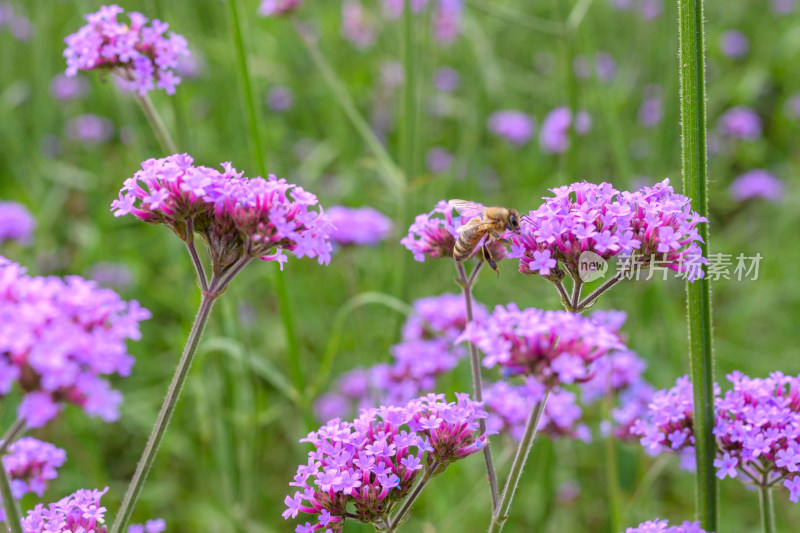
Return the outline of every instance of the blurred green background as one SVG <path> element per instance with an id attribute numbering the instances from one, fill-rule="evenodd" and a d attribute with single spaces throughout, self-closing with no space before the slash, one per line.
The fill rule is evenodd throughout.
<path id="1" fill-rule="evenodd" d="M 407 40 L 401 21 L 382 20 L 378 0 L 362 0 L 381 33 L 372 48 L 357 50 L 340 36 L 341 1 L 307 2 L 294 17 L 319 33 L 319 46 L 365 118 L 387 115 L 386 148 L 411 174 L 402 196 L 384 186 L 379 164 L 341 108 L 288 19 L 259 19 L 255 0 L 238 0 L 248 64 L 257 102 L 267 169 L 318 194 L 322 205 L 373 206 L 395 219 L 395 234 L 378 247 L 339 250 L 328 267 L 292 258 L 281 275 L 274 263 L 252 264 L 233 284 L 214 312 L 177 412 L 134 515 L 134 521 L 163 516 L 171 531 L 294 531 L 295 521 L 280 518 L 289 481 L 308 448 L 296 442 L 309 431 L 301 407 L 290 399 L 286 343 L 274 287 L 275 275 L 285 276 L 306 379 L 313 381 L 331 337 L 337 336 L 335 373 L 388 360 L 404 317 L 376 304 L 358 308 L 337 326 L 333 318 L 357 294 L 378 290 L 406 301 L 456 290 L 448 261 L 417 263 L 399 243 L 414 215 L 430 210 L 439 199 L 459 197 L 526 211 L 537 208 L 547 188 L 579 180 L 609 181 L 622 190 L 667 177 L 680 189 L 676 5 L 665 1 L 661 15 L 647 20 L 635 9 L 617 10 L 610 0 L 466 1 L 460 37 L 446 47 L 431 38 L 429 11 L 415 17 L 410 50 L 418 85 L 412 134 L 403 89 L 382 85 L 381 71 L 387 63 L 402 61 Z M 32 246 L 5 245 L 0 251 L 36 274 L 89 274 L 98 261 L 126 264 L 133 280 L 120 294 L 140 301 L 155 317 L 143 325 L 143 340 L 129 346 L 137 361 L 132 377 L 114 381 L 125 397 L 120 422 L 108 425 L 73 408 L 34 435 L 66 449 L 69 458 L 43 499 L 52 502 L 80 488 L 112 487 L 104 502 L 113 516 L 153 423 L 199 301 L 191 264 L 180 242 L 166 229 L 111 216 L 108 205 L 144 159 L 163 155 L 134 99 L 97 73 L 85 75 L 90 91 L 80 99 L 61 103 L 50 94 L 51 79 L 64 71 L 63 42 L 101 2 L 28 0 L 11 4 L 31 21 L 32 35 L 25 41 L 0 28 L 0 198 L 24 203 L 39 220 Z M 795 334 L 800 316 L 798 180 L 800 120 L 787 111 L 788 99 L 800 89 L 800 14 L 777 15 L 762 1 L 707 2 L 708 116 L 713 138 L 719 116 L 735 104 L 754 108 L 765 123 L 760 139 L 729 145 L 710 156 L 711 248 L 713 252 L 764 256 L 757 281 L 712 283 L 718 381 L 735 368 L 757 377 L 777 369 L 792 375 L 800 372 Z M 169 22 L 172 30 L 185 36 L 202 66 L 197 77 L 185 79 L 171 98 L 158 91 L 150 94 L 179 147 L 207 166 L 229 161 L 250 176 L 258 174 L 243 101 L 229 1 L 142 0 L 119 5 Z M 506 531 L 592 532 L 609 530 L 603 443 L 538 440 Z M 602 299 L 597 308 L 626 310 L 629 345 L 650 363 L 645 377 L 661 388 L 688 372 L 684 286 L 673 280 L 621 284 Z M 624 527 L 658 516 L 676 522 L 693 517 L 693 477 L 677 468 L 677 461 L 646 458 L 637 444 L 619 445 Z M 489 502 L 482 461 L 476 456 L 456 465 L 430 485 L 403 531 L 443 532 L 482 531 L 488 524 Z M 486 118 L 498 109 L 519 109 L 541 120 L 554 106 L 588 110 L 593 120 L 591 131 L 563 154 L 544 154 L 536 139 L 517 149 L 486 131 Z M 508 261 L 499 280 L 485 271 L 475 294 L 488 307 L 513 301 L 522 307 L 558 308 L 559 299 L 547 282 L 521 276 Z M 721 481 L 721 532 L 758 531 L 758 498 L 736 480 Z M 782 201 L 734 203 L 726 190 L 735 176 L 754 168 L 766 168 L 785 183 Z M 111 140 L 93 146 L 66 136 L 67 121 L 86 112 L 108 118 L 115 128 Z M 576 78 L 572 66 L 577 55 L 592 58 L 598 50 L 611 54 L 619 68 L 612 82 Z M 663 90 L 663 120 L 651 129 L 636 121 L 646 86 L 654 84 Z M 736 28 L 750 38 L 750 50 L 743 59 L 727 58 L 720 49 L 721 32 Z M 778 531 L 792 531 L 800 513 L 781 489 L 776 495 Z M 455 154 L 451 170 L 436 174 L 424 169 L 425 153 L 437 145 Z M 445 65 L 461 73 L 461 87 L 449 95 L 433 89 L 434 72 Z M 269 89 L 289 86 L 296 101 L 287 112 L 271 111 L 264 101 Z M 453 376 L 443 381 L 447 392 L 470 389 L 469 368 L 464 360 Z M 495 437 L 495 456 L 503 474 L 514 451 L 511 442 Z M 554 490 L 567 480 L 576 484 L 581 493 L 570 502 L 559 502 Z M 11 424 L 16 397 L 0 403 L 2 428 Z M 399 157 L 402 136 L 413 141 L 413 160 Z M 643 480 L 657 474 L 653 482 L 636 493 Z M 22 503 L 28 509 L 38 500 L 29 496 Z M 348 522 L 347 531 L 368 530 Z"/>

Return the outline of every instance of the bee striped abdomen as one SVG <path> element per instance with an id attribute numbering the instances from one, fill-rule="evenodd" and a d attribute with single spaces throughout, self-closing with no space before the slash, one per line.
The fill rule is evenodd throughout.
<path id="1" fill-rule="evenodd" d="M 463 261 L 469 258 L 473 253 L 484 234 L 485 233 L 474 228 L 470 228 L 461 232 L 454 246 L 453 256 L 456 261 Z"/>

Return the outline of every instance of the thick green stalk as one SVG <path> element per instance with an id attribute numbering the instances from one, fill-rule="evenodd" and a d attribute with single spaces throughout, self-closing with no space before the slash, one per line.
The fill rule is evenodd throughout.
<path id="1" fill-rule="evenodd" d="M 696 481 L 697 512 L 703 528 L 707 531 L 717 531 L 717 483 L 713 461 L 715 456 L 713 394 L 714 369 L 713 360 L 711 291 L 709 281 L 705 278 L 687 284 L 687 302 L 692 384 L 694 392 L 694 431 L 696 442 L 697 476 Z M 685 194 L 692 199 L 692 207 L 702 216 L 708 216 L 707 191 L 706 98 L 705 83 L 705 60 L 702 0 L 679 0 L 679 52 L 683 182 Z M 702 238 L 700 246 L 703 256 L 708 257 L 709 230 L 706 223 L 697 227 Z"/>
<path id="2" fill-rule="evenodd" d="M 147 94 L 141 95 L 135 91 L 136 98 L 146 117 L 165 155 L 171 155 L 177 152 L 176 146 L 152 102 Z"/>
<path id="3" fill-rule="evenodd" d="M 21 521 L 21 513 L 18 502 L 13 496 L 8 475 L 8 474 L 0 461 L 0 496 L 2 499 L 2 506 L 5 512 L 6 524 L 11 533 L 22 533 Z"/>
<path id="4" fill-rule="evenodd" d="M 125 530 L 158 451 L 175 408 L 195 354 L 214 302 L 220 293 L 216 292 L 204 294 L 185 347 L 159 413 L 153 430 L 150 435 L 111 529 L 109 533 L 119 533 Z M 219 285 L 212 281 L 211 290 L 220 290 Z"/>
<path id="5" fill-rule="evenodd" d="M 507 519 L 511 504 L 519 483 L 523 469 L 532 448 L 541 416 L 544 410 L 549 393 L 545 393 L 543 399 L 532 410 L 527 420 L 523 436 L 517 448 L 516 454 L 498 506 L 492 516 L 488 533 L 500 533 Z"/>
<path id="6" fill-rule="evenodd" d="M 772 490 L 768 487 L 760 487 L 759 491 L 760 495 L 760 507 L 762 523 L 762 529 L 763 533 L 775 533 L 775 527 L 774 510 L 772 494 Z"/>

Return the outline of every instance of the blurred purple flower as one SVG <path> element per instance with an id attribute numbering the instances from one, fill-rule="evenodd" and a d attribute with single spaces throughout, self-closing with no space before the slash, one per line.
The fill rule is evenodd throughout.
<path id="1" fill-rule="evenodd" d="M 395 61 L 386 61 L 380 65 L 380 77 L 382 85 L 387 88 L 395 88 L 400 86 L 404 83 L 405 77 L 404 71 L 402 63 Z"/>
<path id="2" fill-rule="evenodd" d="M 648 128 L 653 127 L 659 123 L 663 116 L 663 95 L 661 87 L 656 84 L 652 84 L 645 87 L 644 92 L 645 99 L 640 108 L 638 114 L 638 119 L 641 124 Z"/>
<path id="3" fill-rule="evenodd" d="M 88 81 L 82 76 L 69 77 L 65 74 L 61 73 L 53 77 L 51 81 L 50 88 L 51 95 L 56 99 L 62 101 L 67 101 L 82 97 L 88 90 Z"/>
<path id="4" fill-rule="evenodd" d="M 794 12 L 797 8 L 797 0 L 772 0 L 772 8 L 773 12 L 777 14 L 782 15 L 788 14 Z"/>
<path id="5" fill-rule="evenodd" d="M 451 92 L 455 91 L 460 87 L 461 77 L 458 71 L 449 67 L 441 67 L 434 72 L 434 85 L 437 90 L 444 92 Z"/>
<path id="6" fill-rule="evenodd" d="M 25 245 L 29 244 L 32 238 L 33 232 L 36 226 L 36 220 L 27 209 L 21 204 L 10 201 L 4 201 L 0 200 L 0 246 L 6 241 L 16 241 L 20 244 Z"/>
<path id="7" fill-rule="evenodd" d="M 567 150 L 569 146 L 569 131 L 572 121 L 572 114 L 569 108 L 565 107 L 559 107 L 554 109 L 546 116 L 542 122 L 539 136 L 540 144 L 543 150 L 548 153 L 561 153 Z M 591 117 L 586 111 L 578 111 L 575 127 L 575 131 L 580 134 L 586 134 L 591 126 Z"/>
<path id="8" fill-rule="evenodd" d="M 142 13 L 130 12 L 128 24 L 118 22 L 117 17 L 125 11 L 117 5 L 102 6 L 99 11 L 86 16 L 87 24 L 74 33 L 65 38 L 66 48 L 63 53 L 67 63 L 66 76 L 75 76 L 79 70 L 112 69 L 119 74 L 118 81 L 123 88 L 136 91 L 142 95 L 157 87 L 172 95 L 180 79 L 174 72 L 179 57 L 189 54 L 186 41 L 182 36 L 174 33 L 167 34 L 168 24 L 156 19 L 150 21 Z"/>
<path id="9" fill-rule="evenodd" d="M 663 0 L 640 0 L 639 5 L 639 11 L 642 18 L 646 20 L 652 20 L 660 16 L 663 10 Z"/>
<path id="10" fill-rule="evenodd" d="M 204 74 L 206 70 L 206 63 L 202 55 L 194 51 L 187 55 L 182 55 L 178 58 L 175 69 L 181 77 L 192 79 L 198 78 Z"/>
<path id="11" fill-rule="evenodd" d="M 600 80 L 607 83 L 611 83 L 616 76 L 617 70 L 617 64 L 613 57 L 609 53 L 601 51 L 595 52 L 595 72 Z"/>
<path id="12" fill-rule="evenodd" d="M 283 86 L 277 86 L 269 90 L 266 100 L 269 109 L 276 112 L 283 112 L 291 109 L 294 103 L 294 93 L 290 88 Z"/>
<path id="13" fill-rule="evenodd" d="M 453 154 L 441 147 L 433 147 L 426 153 L 426 165 L 429 171 L 434 174 L 439 174 L 445 172 L 450 169 L 453 159 Z"/>
<path id="14" fill-rule="evenodd" d="M 263 17 L 276 16 L 288 13 L 298 8 L 302 2 L 302 0 L 262 0 L 258 9 L 258 14 Z"/>
<path id="15" fill-rule="evenodd" d="M 736 178 L 731 184 L 729 188 L 729 193 L 731 197 L 739 202 L 754 198 L 763 198 L 769 201 L 776 202 L 780 201 L 784 194 L 784 183 L 766 170 L 756 169 L 745 173 Z"/>
<path id="16" fill-rule="evenodd" d="M 737 30 L 729 30 L 722 33 L 720 40 L 720 46 L 724 55 L 734 58 L 740 58 L 746 55 L 749 49 L 749 40 L 743 33 Z"/>
<path id="17" fill-rule="evenodd" d="M 434 38 L 441 44 L 449 44 L 457 37 L 461 30 L 461 18 L 463 7 L 463 0 L 439 0 L 435 8 L 434 7 L 433 30 Z"/>
<path id="18" fill-rule="evenodd" d="M 0 2 L 0 30 L 7 28 L 14 38 L 20 41 L 28 41 L 31 37 L 33 33 L 33 27 L 29 19 L 23 15 L 15 13 L 14 6 L 9 2 Z"/>
<path id="19" fill-rule="evenodd" d="M 328 209 L 327 213 L 332 224 L 337 229 L 331 230 L 330 237 L 333 242 L 342 245 L 365 245 L 374 246 L 387 238 L 392 229 L 392 221 L 382 213 L 371 207 L 351 208 L 340 206 L 333 206 Z"/>
<path id="20" fill-rule="evenodd" d="M 509 142 L 517 146 L 521 146 L 527 143 L 535 132 L 535 123 L 533 118 L 529 114 L 514 110 L 501 110 L 491 114 L 487 122 L 488 129 L 494 134 L 504 138 Z"/>
<path id="21" fill-rule="evenodd" d="M 104 261 L 95 264 L 91 267 L 89 277 L 99 285 L 104 287 L 118 290 L 122 290 L 130 286 L 133 277 L 130 269 L 126 264 Z"/>
<path id="22" fill-rule="evenodd" d="M 162 519 L 156 519 L 152 520 L 148 520 L 145 524 L 131 524 L 128 529 L 128 533 L 161 533 L 166 531 L 166 522 Z"/>
<path id="23" fill-rule="evenodd" d="M 590 78 L 592 74 L 592 66 L 588 56 L 582 55 L 576 55 L 573 61 L 573 71 L 577 79 L 585 80 Z"/>
<path id="24" fill-rule="evenodd" d="M 762 133 L 762 123 L 760 118 L 754 110 L 746 107 L 732 107 L 725 112 L 719 119 L 719 123 L 722 134 L 735 138 L 745 140 L 754 140 L 760 137 Z"/>
<path id="25" fill-rule="evenodd" d="M 351 43 L 357 48 L 364 49 L 374 44 L 376 37 L 376 30 L 373 24 L 368 20 L 367 13 L 359 0 L 345 0 L 342 4 L 342 19 L 340 32 L 343 38 Z"/>
<path id="26" fill-rule="evenodd" d="M 128 376 L 135 359 L 127 353 L 126 340 L 140 339 L 139 322 L 150 317 L 150 313 L 135 301 L 125 302 L 113 291 L 97 287 L 95 283 L 76 276 L 64 278 L 27 276 L 19 265 L 0 260 L 0 370 L 0 396 L 7 394 L 16 380 L 24 396 L 19 408 L 19 416 L 27 421 L 28 427 L 39 427 L 56 415 L 61 402 L 78 404 L 91 416 L 99 416 L 109 422 L 117 419 L 121 396 L 102 376 L 113 374 Z"/>
<path id="27" fill-rule="evenodd" d="M 786 102 L 786 107 L 787 113 L 789 117 L 795 119 L 800 118 L 800 93 L 796 93 L 791 95 Z"/>
<path id="28" fill-rule="evenodd" d="M 112 123 L 109 119 L 93 114 L 84 114 L 69 119 L 65 128 L 67 137 L 76 141 L 82 141 L 88 145 L 96 145 L 108 142 L 112 138 L 114 131 L 114 127 Z"/>

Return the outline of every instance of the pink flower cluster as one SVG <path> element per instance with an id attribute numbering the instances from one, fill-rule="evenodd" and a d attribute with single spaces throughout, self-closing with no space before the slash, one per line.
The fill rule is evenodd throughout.
<path id="1" fill-rule="evenodd" d="M 318 204 L 316 196 L 271 174 L 268 179 L 244 177 L 227 162 L 222 164 L 223 172 L 203 166 L 194 166 L 192 158 L 187 154 L 177 154 L 161 159 L 148 159 L 134 176 L 126 180 L 117 200 L 111 206 L 115 216 L 130 214 L 148 223 L 169 225 L 182 239 L 187 239 L 187 226 L 200 233 L 209 246 L 213 259 L 223 265 L 230 264 L 243 254 L 249 257 L 259 257 L 264 260 L 278 260 L 282 264 L 288 259 L 282 250 L 289 250 L 297 257 L 317 257 L 319 264 L 329 264 L 331 248 L 328 235 L 332 229 L 329 219 L 321 210 L 317 212 L 309 209 Z"/>
<path id="2" fill-rule="evenodd" d="M 708 220 L 691 210 L 690 199 L 675 192 L 666 179 L 652 187 L 645 187 L 634 193 L 617 191 L 608 183 L 594 184 L 583 182 L 552 189 L 554 196 L 546 199 L 543 205 L 523 218 L 520 234 L 514 236 L 509 257 L 520 258 L 520 272 L 529 275 L 535 273 L 547 276 L 557 269 L 560 262 L 573 279 L 579 279 L 579 259 L 582 253 L 590 251 L 607 260 L 617 255 L 630 256 L 631 267 L 637 262 L 645 264 L 655 257 L 660 264 L 678 272 L 685 272 L 690 281 L 703 277 L 704 273 L 700 265 L 708 262 L 701 255 L 699 244 L 702 240 L 696 226 Z"/>
<path id="3" fill-rule="evenodd" d="M 0 200 L 0 246 L 7 241 L 15 241 L 22 245 L 26 245 L 30 243 L 37 222 L 28 209 L 21 204 L 10 201 L 4 201 Z"/>
<path id="4" fill-rule="evenodd" d="M 775 371 L 767 378 L 750 378 L 737 371 L 726 376 L 734 387 L 715 400 L 715 432 L 718 451 L 714 463 L 719 478 L 732 477 L 764 487 L 781 485 L 788 489 L 791 502 L 800 501 L 800 377 L 791 377 Z M 666 391 L 658 391 L 655 395 L 646 418 L 636 423 L 632 431 L 640 436 L 643 445 L 654 451 L 670 449 L 678 451 L 692 450 L 694 444 L 691 384 L 686 376 L 678 379 L 675 387 Z"/>
<path id="5" fill-rule="evenodd" d="M 407 497 L 420 471 L 430 476 L 439 474 L 451 463 L 475 453 L 485 444 L 486 436 L 477 434 L 478 420 L 487 416 L 479 403 L 471 401 L 467 394 L 457 394 L 457 402 L 446 403 L 444 395 L 430 394 L 413 400 L 403 407 L 382 407 L 363 410 L 361 415 L 352 422 L 343 422 L 338 417 L 300 441 L 312 444 L 315 449 L 309 453 L 307 463 L 299 466 L 291 486 L 299 488 L 293 495 L 285 498 L 286 510 L 283 514 L 284 519 L 295 518 L 301 512 L 314 515 L 315 524 L 306 522 L 295 530 L 302 533 L 317 531 L 341 532 L 347 517 L 366 523 L 380 523 L 385 520 L 393 504 Z"/>
<path id="6" fill-rule="evenodd" d="M 2 465 L 5 469 L 10 480 L 11 488 L 14 498 L 19 499 L 31 491 L 41 497 L 46 487 L 47 482 L 57 477 L 56 469 L 62 466 L 66 459 L 65 451 L 51 444 L 31 437 L 23 437 L 9 446 L 6 455 L 2 455 Z M 0 522 L 5 521 L 5 515 L 0 505 Z"/>
<path id="7" fill-rule="evenodd" d="M 332 393 L 321 396 L 316 403 L 316 411 L 321 420 L 354 413 L 354 408 L 365 408 L 376 404 L 391 405 L 401 405 L 424 392 L 434 390 L 437 377 L 453 369 L 466 353 L 464 348 L 456 344 L 455 339 L 463 332 L 467 322 L 463 296 L 454 294 L 445 294 L 438 296 L 419 299 L 413 304 L 413 310 L 403 328 L 402 341 L 390 349 L 393 359 L 389 364 L 378 364 L 368 369 L 358 368 L 346 373 L 339 377 Z M 488 314 L 484 306 L 473 301 L 473 315 L 476 320 L 483 320 Z"/>
<path id="8" fill-rule="evenodd" d="M 24 533 L 106 533 L 107 529 L 104 523 L 106 508 L 101 506 L 100 499 L 108 490 L 107 486 L 104 490 L 86 490 L 82 489 L 46 507 L 40 503 L 22 519 L 22 528 Z"/>
<path id="9" fill-rule="evenodd" d="M 627 528 L 624 533 L 707 533 L 700 526 L 700 522 L 691 522 L 685 521 L 682 525 L 670 526 L 667 520 L 660 519 L 656 518 L 655 520 L 645 522 L 634 528 Z"/>
<path id="10" fill-rule="evenodd" d="M 545 387 L 532 377 L 528 377 L 523 384 L 515 385 L 502 381 L 490 385 L 484 389 L 484 405 L 489 415 L 487 422 L 487 432 L 491 434 L 503 432 L 508 432 L 515 441 L 519 441 L 522 437 L 529 414 L 544 397 Z M 565 390 L 554 390 L 549 395 L 539 422 L 538 432 L 556 438 L 563 437 L 577 439 L 587 442 L 591 441 L 591 432 L 588 426 L 581 422 L 582 412 L 575 393 Z"/>
<path id="11" fill-rule="evenodd" d="M 408 235 L 400 241 L 408 250 L 412 252 L 416 261 L 423 262 L 426 257 L 433 258 L 452 257 L 455 244 L 458 235 L 456 229 L 481 213 L 477 211 L 463 216 L 453 213 L 453 207 L 446 201 L 442 199 L 430 213 L 417 215 L 414 223 L 410 226 Z M 496 242 L 491 248 L 491 252 L 496 262 L 506 257 L 506 248 L 500 244 Z"/>
<path id="12" fill-rule="evenodd" d="M 118 73 L 123 87 L 143 95 L 156 87 L 164 90 L 169 94 L 173 94 L 180 79 L 174 72 L 180 57 L 189 55 L 186 39 L 174 33 L 167 34 L 168 24 L 157 19 L 150 21 L 142 13 L 133 12 L 129 14 L 130 24 L 120 23 L 116 18 L 125 11 L 117 5 L 102 6 L 99 11 L 86 16 L 88 24 L 64 39 L 67 45 L 63 54 L 67 61 L 67 76 L 74 76 L 81 70 L 108 69 Z"/>
<path id="13" fill-rule="evenodd" d="M 127 353 L 126 339 L 140 339 L 139 322 L 150 317 L 150 313 L 135 301 L 124 302 L 116 293 L 77 276 L 63 278 L 27 276 L 21 267 L 0 257 L 0 398 L 8 394 L 16 381 L 24 395 L 17 414 L 31 427 L 40 427 L 57 414 L 62 402 L 77 404 L 88 414 L 112 421 L 117 419 L 121 395 L 101 376 L 113 374 L 128 376 L 135 360 Z"/>
<path id="14" fill-rule="evenodd" d="M 486 356 L 483 361 L 484 366 L 490 368 L 499 364 L 507 375 L 523 374 L 533 376 L 549 389 L 553 389 L 559 385 L 585 381 L 592 377 L 592 363 L 611 350 L 624 350 L 624 345 L 615 332 L 580 315 L 562 311 L 543 311 L 532 308 L 521 310 L 512 302 L 507 307 L 497 306 L 491 316 L 485 320 L 468 324 L 464 333 L 459 339 L 473 342 Z"/>

